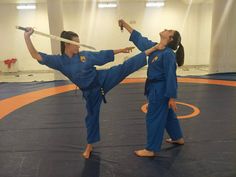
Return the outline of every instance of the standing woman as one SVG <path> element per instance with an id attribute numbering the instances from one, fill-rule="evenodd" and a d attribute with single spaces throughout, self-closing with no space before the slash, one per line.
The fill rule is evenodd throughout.
<path id="1" fill-rule="evenodd" d="M 35 59 L 41 64 L 45 65 L 51 68 L 59 71 L 67 77 L 76 85 L 82 90 L 86 103 L 87 115 L 85 119 L 87 131 L 87 145 L 85 150 L 83 154 L 84 158 L 89 158 L 92 151 L 92 144 L 100 141 L 99 120 L 99 116 L 100 108 L 102 101 L 106 102 L 105 98 L 105 94 L 109 91 L 115 86 L 119 84 L 122 80 L 130 74 L 136 71 L 147 64 L 146 60 L 146 56 L 152 54 L 150 53 L 158 49 L 154 45 L 149 49 L 129 59 L 122 64 L 118 65 L 106 70 L 96 70 L 95 65 L 99 65 L 100 66 L 112 61 L 114 61 L 114 55 L 120 53 L 129 53 L 134 47 L 128 47 L 123 49 L 113 50 L 103 50 L 99 52 L 83 51 L 79 51 L 79 46 L 63 42 L 61 42 L 61 55 L 50 55 L 37 51 L 34 47 L 30 38 L 30 37 L 33 32 L 33 28 L 26 28 L 26 32 L 24 34 L 26 44 L 31 56 Z M 79 37 L 76 33 L 69 31 L 64 31 L 61 33 L 61 37 L 67 39 L 79 42 Z"/>
<path id="2" fill-rule="evenodd" d="M 156 45 L 160 50 L 154 52 L 149 56 L 148 60 L 148 64 L 147 79 L 145 85 L 145 94 L 148 100 L 148 109 L 146 117 L 147 139 L 146 147 L 143 149 L 135 151 L 135 155 L 142 157 L 150 157 L 155 156 L 155 153 L 160 151 L 165 128 L 171 138 L 165 141 L 171 143 L 182 145 L 184 144 L 184 141 L 181 129 L 177 118 L 175 113 L 177 109 L 176 105 L 177 91 L 176 62 L 180 66 L 182 66 L 184 62 L 184 49 L 181 43 L 181 37 L 179 32 L 174 30 L 165 30 L 159 33 L 160 37 L 160 43 L 153 42 L 145 37 L 135 30 L 123 20 L 119 20 L 119 27 L 124 28 L 131 34 L 130 39 L 136 46 L 140 51 L 144 51 L 149 48 Z"/>

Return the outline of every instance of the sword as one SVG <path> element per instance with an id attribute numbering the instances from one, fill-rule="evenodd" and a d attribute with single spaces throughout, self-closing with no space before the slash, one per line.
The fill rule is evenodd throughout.
<path id="1" fill-rule="evenodd" d="M 83 44 L 70 40 L 63 38 L 62 38 L 58 36 L 53 35 L 44 33 L 39 31 L 34 30 L 34 32 L 35 34 L 50 38 L 58 41 L 61 41 L 72 44 L 84 47 L 90 49 L 95 50 L 97 49 L 93 47 L 88 45 Z M 18 26 L 16 26 L 16 29 L 23 30 L 23 31 L 27 31 L 28 30 L 24 27 Z"/>

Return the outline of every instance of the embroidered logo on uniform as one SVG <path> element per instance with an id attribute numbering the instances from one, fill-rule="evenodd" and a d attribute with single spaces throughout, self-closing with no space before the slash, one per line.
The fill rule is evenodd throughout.
<path id="1" fill-rule="evenodd" d="M 151 63 L 156 62 L 154 61 L 158 60 L 158 56 L 157 56 L 155 57 L 154 57 Z"/>
<path id="2" fill-rule="evenodd" d="M 80 56 L 80 61 L 82 62 L 86 62 L 86 57 L 84 56 Z"/>

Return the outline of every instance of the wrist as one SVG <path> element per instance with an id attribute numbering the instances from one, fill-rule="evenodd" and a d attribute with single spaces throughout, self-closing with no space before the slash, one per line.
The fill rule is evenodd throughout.
<path id="1" fill-rule="evenodd" d="M 122 52 L 122 49 L 116 49 L 118 50 L 113 50 L 114 55 Z"/>
<path id="2" fill-rule="evenodd" d="M 25 34 L 24 37 L 26 39 L 30 39 L 30 35 Z"/>
<path id="3" fill-rule="evenodd" d="M 127 29 L 128 25 L 127 23 L 123 23 L 123 27 Z"/>

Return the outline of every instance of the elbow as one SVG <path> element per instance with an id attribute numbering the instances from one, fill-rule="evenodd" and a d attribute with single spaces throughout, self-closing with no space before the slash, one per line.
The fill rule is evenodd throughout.
<path id="1" fill-rule="evenodd" d="M 32 58 L 36 59 L 38 61 L 42 61 L 42 58 L 40 54 L 32 54 L 32 56 L 31 54 Z"/>

